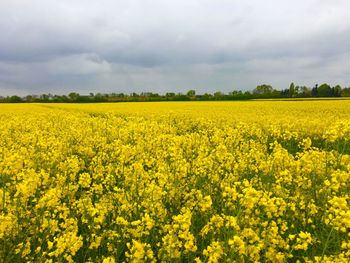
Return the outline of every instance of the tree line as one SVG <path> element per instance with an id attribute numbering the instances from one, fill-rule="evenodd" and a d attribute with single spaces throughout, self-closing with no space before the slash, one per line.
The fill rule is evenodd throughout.
<path id="1" fill-rule="evenodd" d="M 197 94 L 195 90 L 189 90 L 186 94 L 170 92 L 163 94 L 154 93 L 150 92 L 134 93 L 127 94 L 123 93 L 110 93 L 106 94 L 98 93 L 91 93 L 88 95 L 81 95 L 76 92 L 72 92 L 67 95 L 55 95 L 51 94 L 29 95 L 22 97 L 16 95 L 4 97 L 5 96 L 0 96 L 0 103 L 19 103 L 24 102 L 31 103 L 36 102 L 69 103 L 82 103 L 105 102 L 131 102 L 154 101 L 203 101 L 226 100 L 239 100 L 283 98 L 300 98 L 323 97 L 350 97 L 350 87 L 343 88 L 339 85 L 332 87 L 328 84 L 325 83 L 321 85 L 316 84 L 314 87 L 310 88 L 306 86 L 299 86 L 291 83 L 288 89 L 278 90 L 267 84 L 258 85 L 253 91 L 241 91 L 241 90 L 224 93 L 219 91 L 212 94 L 211 93 Z"/>

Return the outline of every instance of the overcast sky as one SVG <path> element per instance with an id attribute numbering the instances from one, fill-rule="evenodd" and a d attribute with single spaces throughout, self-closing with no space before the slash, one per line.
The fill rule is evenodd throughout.
<path id="1" fill-rule="evenodd" d="M 91 92 L 136 92 L 149 91 L 163 93 L 171 91 L 184 92 L 193 88 L 199 93 L 220 91 L 227 92 L 234 90 L 253 90 L 258 84 L 267 83 L 278 89 L 287 88 L 292 81 L 297 84 L 310 86 L 326 82 L 332 85 L 350 86 L 350 0 L 249 0 L 178 0 L 174 1 L 156 0 L 0 0 L 0 95 L 21 95 L 46 93 L 63 94 L 75 91 L 85 95 Z"/>

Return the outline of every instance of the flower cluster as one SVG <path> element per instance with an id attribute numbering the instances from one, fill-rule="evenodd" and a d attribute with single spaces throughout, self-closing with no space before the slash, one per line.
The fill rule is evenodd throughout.
<path id="1" fill-rule="evenodd" d="M 101 104 L 50 104 L 0 105 L 0 258 L 2 262 L 280 262 L 350 262 L 350 101 L 293 101 L 208 102 Z"/>

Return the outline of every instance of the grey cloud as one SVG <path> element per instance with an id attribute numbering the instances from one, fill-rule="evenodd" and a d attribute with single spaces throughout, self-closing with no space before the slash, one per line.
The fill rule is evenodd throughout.
<path id="1" fill-rule="evenodd" d="M 282 88 L 287 86 L 290 81 L 311 85 L 324 79 L 331 83 L 349 85 L 348 62 L 350 47 L 350 2 L 343 0 L 328 1 L 316 0 L 279 1 L 275 0 L 260 1 L 192 0 L 171 2 L 156 0 L 85 1 L 3 0 L 0 4 L 0 30 L 2 34 L 0 41 L 0 94 L 6 94 L 12 90 L 32 93 L 43 92 L 58 93 L 74 89 L 81 92 L 112 91 L 120 90 L 124 92 L 141 91 L 147 90 L 160 92 L 169 90 L 184 91 L 191 87 L 203 92 L 219 90 L 228 91 L 234 89 L 251 89 L 261 82 L 268 82 Z"/>
<path id="2" fill-rule="evenodd" d="M 94 74 L 107 73 L 111 72 L 111 68 L 109 63 L 101 58 L 95 54 L 80 54 L 78 55 L 74 55 L 62 57 L 57 58 L 49 62 L 46 67 L 49 74 L 54 75 L 79 75 Z"/>

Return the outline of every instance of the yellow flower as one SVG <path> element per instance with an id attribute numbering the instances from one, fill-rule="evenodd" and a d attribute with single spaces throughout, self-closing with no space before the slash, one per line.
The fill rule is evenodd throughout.
<path id="1" fill-rule="evenodd" d="M 220 262 L 220 260 L 224 254 L 224 251 L 222 247 L 219 242 L 215 241 L 213 241 L 207 248 L 203 250 L 203 255 L 207 257 L 208 258 L 207 262 L 211 263 L 215 263 Z"/>

